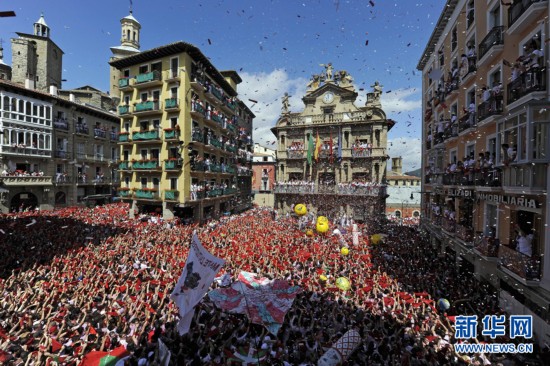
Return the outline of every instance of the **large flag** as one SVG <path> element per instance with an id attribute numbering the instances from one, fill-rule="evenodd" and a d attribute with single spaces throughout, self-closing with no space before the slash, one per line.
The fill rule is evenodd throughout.
<path id="1" fill-rule="evenodd" d="M 314 147 L 313 138 L 311 134 L 310 134 L 308 143 L 307 160 L 309 165 L 313 164 L 312 163 L 312 159 Z"/>
<path id="2" fill-rule="evenodd" d="M 267 349 L 262 349 L 258 350 L 251 345 L 237 347 L 236 351 L 231 351 L 227 349 L 224 351 L 227 357 L 227 361 L 230 362 L 238 363 L 245 366 L 256 365 L 260 364 L 267 357 L 268 351 Z"/>
<path id="3" fill-rule="evenodd" d="M 338 150 L 337 154 L 338 162 L 341 162 L 342 158 L 342 145 L 343 147 L 342 135 L 340 126 L 339 125 L 339 129 L 338 146 Z"/>
<path id="4" fill-rule="evenodd" d="M 125 346 L 121 346 L 109 352 L 92 351 L 85 355 L 80 364 L 80 366 L 117 366 L 124 365 L 124 360 L 130 356 L 130 352 L 126 350 Z"/>
<path id="5" fill-rule="evenodd" d="M 314 154 L 314 158 L 317 162 L 321 148 L 321 140 L 320 140 L 318 132 L 317 133 L 316 142 L 315 147 Z"/>
<path id="6" fill-rule="evenodd" d="M 333 154 L 333 147 L 332 134 L 332 130 L 330 133 L 330 139 L 329 144 L 330 148 L 329 157 L 329 162 L 331 165 L 334 161 Z"/>
<path id="7" fill-rule="evenodd" d="M 178 330 L 181 336 L 188 332 L 194 313 L 194 308 L 204 296 L 212 283 L 216 275 L 226 261 L 222 259 L 214 256 L 205 249 L 200 242 L 195 232 L 192 238 L 190 251 L 183 271 L 170 297 L 175 302 L 179 309 L 180 319 L 178 326 Z"/>
<path id="8" fill-rule="evenodd" d="M 159 339 L 158 342 L 158 361 L 160 366 L 169 366 L 170 361 L 171 357 L 171 353 L 167 346 L 163 343 L 161 339 Z"/>
<path id="9" fill-rule="evenodd" d="M 298 286 L 292 286 L 285 280 L 272 280 L 265 278 L 257 278 L 255 274 L 242 271 L 239 275 L 238 280 L 232 284 L 230 288 L 217 289 L 210 291 L 208 295 L 215 304 L 223 310 L 235 313 L 246 314 L 251 322 L 264 325 L 272 334 L 276 335 L 283 323 L 286 313 L 290 308 L 296 296 L 302 289 Z"/>

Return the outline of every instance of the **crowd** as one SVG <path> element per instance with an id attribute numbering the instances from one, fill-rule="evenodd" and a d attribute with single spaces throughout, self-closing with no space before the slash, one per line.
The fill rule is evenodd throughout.
<path id="1" fill-rule="evenodd" d="M 341 235 L 306 235 L 293 216 L 277 218 L 270 209 L 256 209 L 199 227 L 160 219 L 128 218 L 128 207 L 121 203 L 89 209 L 71 208 L 48 212 L 17 213 L 0 217 L 0 294 L 0 361 L 7 365 L 78 365 L 84 355 L 93 350 L 111 350 L 123 345 L 133 355 L 125 362 L 130 365 L 159 365 L 157 344 L 160 339 L 172 353 L 170 365 L 240 365 L 235 359 L 241 349 L 264 351 L 263 365 L 314 365 L 323 353 L 350 328 L 357 329 L 363 341 L 348 361 L 347 365 L 406 365 L 497 364 L 523 364 L 512 355 L 471 355 L 467 358 L 454 353 L 453 314 L 499 314 L 496 297 L 472 276 L 458 269 L 429 244 L 428 238 L 417 229 L 390 224 L 385 228 L 386 240 L 377 244 L 369 243 L 368 237 L 384 228 L 380 222 L 361 227 L 360 246 L 352 246 L 352 233 L 349 227 L 341 227 Z M 180 337 L 176 330 L 178 310 L 169 297 L 185 263 L 193 230 L 197 230 L 201 242 L 210 252 L 226 261 L 223 271 L 235 279 L 241 270 L 258 273 L 265 277 L 283 279 L 302 288 L 277 335 L 269 334 L 264 327 L 247 322 L 244 316 L 221 312 L 206 296 L 197 307 L 189 334 Z M 335 278 L 347 276 L 353 286 L 344 293 L 336 287 Z M 447 314 L 436 308 L 436 300 L 444 297 L 452 303 Z M 341 255 L 342 239 L 351 245 L 349 255 Z"/>

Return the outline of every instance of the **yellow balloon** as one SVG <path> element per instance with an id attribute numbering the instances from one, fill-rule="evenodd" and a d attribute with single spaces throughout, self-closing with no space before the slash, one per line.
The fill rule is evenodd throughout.
<path id="1" fill-rule="evenodd" d="M 295 213 L 299 216 L 303 216 L 303 215 L 307 214 L 307 209 L 305 205 L 303 204 L 297 204 L 294 209 Z"/>
<path id="2" fill-rule="evenodd" d="M 336 281 L 336 285 L 340 290 L 345 291 L 349 290 L 351 288 L 351 284 L 349 279 L 345 277 L 339 277 Z"/>
<path id="3" fill-rule="evenodd" d="M 324 216 L 319 216 L 317 219 L 317 223 L 327 223 L 328 225 L 328 218 Z"/>
<path id="4" fill-rule="evenodd" d="M 306 234 L 308 237 L 312 237 L 313 235 L 314 234 L 312 229 L 308 229 L 306 230 Z"/>
<path id="5" fill-rule="evenodd" d="M 316 226 L 317 231 L 320 233 L 325 233 L 329 230 L 329 226 L 328 223 L 320 223 L 318 222 Z"/>
<path id="6" fill-rule="evenodd" d="M 374 244 L 379 244 L 382 240 L 382 236 L 379 234 L 375 234 L 371 236 L 371 243 Z"/>
<path id="7" fill-rule="evenodd" d="M 349 249 L 346 247 L 342 247 L 340 251 L 342 255 L 347 256 L 349 253 Z"/>
<path id="8" fill-rule="evenodd" d="M 319 279 L 321 280 L 319 281 L 325 282 L 327 281 L 327 277 L 324 275 L 320 275 Z"/>

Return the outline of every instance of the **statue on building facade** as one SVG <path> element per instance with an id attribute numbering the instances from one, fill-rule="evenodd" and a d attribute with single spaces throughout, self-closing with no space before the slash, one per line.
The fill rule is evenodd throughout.
<path id="1" fill-rule="evenodd" d="M 289 114 L 290 113 L 290 109 L 289 97 L 288 93 L 285 92 L 285 93 L 282 99 L 282 114 L 285 115 Z"/>
<path id="2" fill-rule="evenodd" d="M 333 68 L 332 63 L 329 62 L 328 64 L 320 64 L 320 66 L 325 67 L 325 82 L 332 81 L 333 79 Z"/>

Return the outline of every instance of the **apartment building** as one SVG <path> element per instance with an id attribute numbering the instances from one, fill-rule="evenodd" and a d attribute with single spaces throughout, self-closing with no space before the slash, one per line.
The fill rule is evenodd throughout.
<path id="1" fill-rule="evenodd" d="M 549 106 L 547 60 L 548 19 L 549 13 L 548 1 L 523 0 L 510 2 L 462 0 L 448 0 L 417 66 L 422 73 L 423 107 L 423 171 L 422 222 L 435 242 L 449 257 L 499 290 L 502 307 L 511 313 L 531 314 L 535 317 L 534 326 L 539 342 L 549 341 L 550 271 L 550 240 L 547 230 L 550 220 L 548 214 L 548 150 L 550 114 Z"/>
<path id="2" fill-rule="evenodd" d="M 275 186 L 276 180 L 275 174 L 276 170 L 276 150 L 271 148 L 265 147 L 255 142 L 254 151 L 252 155 L 252 168 L 253 172 L 252 183 L 252 187 L 254 195 L 254 203 L 260 206 L 265 206 L 274 207 L 274 197 L 273 190 Z"/>
<path id="3" fill-rule="evenodd" d="M 252 169 L 249 156 L 252 152 L 252 123 L 254 116 L 248 107 L 237 98 L 237 86 L 242 80 L 235 71 L 219 71 L 197 47 L 181 41 L 139 52 L 140 24 L 131 14 L 121 20 L 123 38 L 120 46 L 111 48 L 113 55 L 110 61 L 111 95 L 120 100 L 118 111 L 121 127 L 119 138 L 121 158 L 119 169 L 121 173 L 121 185 L 118 195 L 124 200 L 132 203 L 132 214 L 139 212 L 155 212 L 169 218 L 175 215 L 191 220 L 202 220 L 218 217 L 229 212 L 238 212 L 251 206 Z"/>

